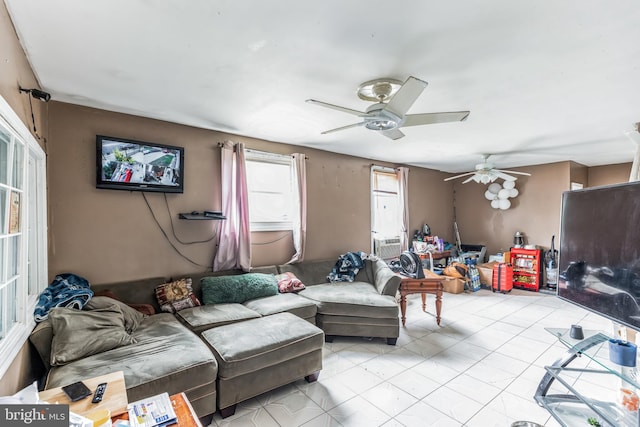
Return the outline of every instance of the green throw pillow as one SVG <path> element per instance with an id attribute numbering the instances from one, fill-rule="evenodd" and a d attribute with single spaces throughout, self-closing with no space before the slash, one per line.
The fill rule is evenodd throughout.
<path id="1" fill-rule="evenodd" d="M 215 276 L 205 277 L 201 279 L 201 284 L 203 300 L 204 304 L 238 303 L 242 303 L 248 300 L 263 297 L 270 296 L 278 294 L 278 286 L 276 278 L 273 274 L 256 273 L 246 273 L 246 274 L 227 276 Z"/>

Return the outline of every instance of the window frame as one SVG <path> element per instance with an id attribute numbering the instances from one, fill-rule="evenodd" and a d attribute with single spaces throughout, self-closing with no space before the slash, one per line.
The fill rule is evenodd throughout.
<path id="1" fill-rule="evenodd" d="M 399 221 L 400 218 L 398 214 L 396 221 L 398 226 L 397 235 L 391 236 L 378 235 L 381 233 L 375 230 L 376 218 L 376 193 L 387 194 L 395 194 L 399 209 L 401 204 L 399 182 L 397 172 L 394 168 L 385 167 L 376 165 L 371 165 L 370 182 L 371 212 L 371 242 L 372 254 L 375 249 L 375 239 L 382 239 L 401 238 L 402 226 Z M 394 175 L 395 177 L 397 187 L 395 192 L 391 192 L 382 190 L 377 190 L 375 186 L 375 174 L 381 174 Z"/>
<path id="2" fill-rule="evenodd" d="M 293 215 L 295 206 L 292 205 L 295 201 L 294 194 L 293 159 L 291 155 L 285 155 L 247 149 L 245 152 L 245 163 L 248 172 L 250 162 L 269 164 L 286 165 L 289 169 L 289 191 L 277 191 L 273 193 L 283 194 L 288 197 L 291 202 L 291 212 L 289 212 L 289 219 L 285 221 L 255 221 L 251 220 L 251 203 L 249 203 L 250 228 L 250 232 L 276 231 L 292 231 L 294 226 Z M 251 199 L 252 190 L 247 179 L 247 191 L 249 195 L 249 199 Z M 255 193 L 264 193 L 255 191 Z"/>
<path id="3" fill-rule="evenodd" d="M 14 301 L 9 301 L 4 290 L 0 290 L 0 313 L 5 317 L 9 312 L 8 307 L 15 306 L 15 321 L 0 337 L 0 378 L 5 374 L 24 345 L 35 325 L 33 313 L 39 293 L 47 286 L 47 217 L 46 194 L 46 156 L 44 151 L 22 121 L 2 96 L 0 96 L 0 127 L 11 136 L 7 159 L 8 171 L 8 179 L 6 184 L 0 184 L 3 189 L 7 190 L 5 208 L 7 213 L 9 209 L 7 205 L 12 190 L 20 193 L 19 227 L 16 233 L 9 233 L 7 217 L 0 227 L 0 246 L 5 248 L 0 251 L 0 264 L 6 273 L 10 256 L 9 239 L 19 237 L 17 274 L 10 277 L 0 276 L 0 289 L 8 289 L 16 283 Z M 15 188 L 11 180 L 14 159 L 13 155 L 16 144 L 22 145 L 21 188 Z M 2 329 L 7 323 L 7 319 L 0 319 Z"/>

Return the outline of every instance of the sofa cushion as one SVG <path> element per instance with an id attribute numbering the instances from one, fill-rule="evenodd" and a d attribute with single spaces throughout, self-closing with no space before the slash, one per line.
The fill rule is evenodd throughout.
<path id="1" fill-rule="evenodd" d="M 296 315 L 304 319 L 313 319 L 317 313 L 317 308 L 314 302 L 308 299 L 293 293 L 292 292 L 250 300 L 244 303 L 245 306 L 263 316 L 266 316 L 282 312 L 288 312 Z"/>
<path id="2" fill-rule="evenodd" d="M 207 304 L 236 303 L 242 303 L 248 300 L 278 294 L 277 282 L 274 275 L 261 273 L 248 273 L 246 274 L 227 276 L 214 276 L 206 277 L 201 279 L 203 302 Z"/>
<path id="3" fill-rule="evenodd" d="M 114 305 L 119 307 L 123 314 L 125 330 L 129 333 L 133 332 L 139 325 L 144 317 L 142 313 L 129 306 L 126 304 L 112 298 L 104 296 L 93 296 L 83 308 L 83 310 L 93 310 L 109 308 Z"/>
<path id="4" fill-rule="evenodd" d="M 317 350 L 323 347 L 324 335 L 322 330 L 290 313 L 280 313 L 269 316 L 215 328 L 203 332 L 202 336 L 212 349 L 218 361 L 219 371 L 219 376 L 226 379 L 236 377 L 243 374 L 260 370 Z"/>
<path id="5" fill-rule="evenodd" d="M 328 315 L 380 318 L 392 318 L 398 316 L 398 306 L 394 297 L 386 295 L 380 295 L 372 284 L 363 282 L 339 282 L 335 283 L 311 286 L 297 294 L 315 302 L 318 308 L 318 313 Z"/>
<path id="6" fill-rule="evenodd" d="M 46 371 L 50 368 L 51 354 L 51 347 L 53 336 L 53 329 L 50 320 L 48 319 L 40 323 L 39 322 L 29 336 L 29 340 L 35 348 L 43 363 Z"/>
<path id="7" fill-rule="evenodd" d="M 155 294 L 159 305 L 162 311 L 171 313 L 175 313 L 183 309 L 200 306 L 200 302 L 193 292 L 191 278 L 185 278 L 158 285 L 155 289 Z"/>
<path id="8" fill-rule="evenodd" d="M 51 322 L 53 333 L 50 364 L 53 366 L 65 364 L 81 358 L 131 344 L 135 342 L 134 338 L 126 332 L 125 327 L 124 315 L 118 306 L 114 305 L 107 308 L 85 311 L 61 307 L 52 309 L 49 313 L 49 318 Z"/>
<path id="9" fill-rule="evenodd" d="M 144 319 L 132 336 L 137 342 L 131 345 L 117 348 L 77 360 L 69 364 L 53 368 L 48 374 L 45 389 L 66 385 L 82 379 L 98 376 L 117 371 L 123 371 L 127 390 L 127 397 L 130 402 L 151 396 L 163 391 L 173 394 L 185 391 L 190 399 L 197 397 L 197 393 L 214 390 L 217 373 L 217 363 L 211 351 L 199 337 L 190 331 L 172 314 L 161 313 Z"/>
<path id="10" fill-rule="evenodd" d="M 182 310 L 175 315 L 194 332 L 199 333 L 210 328 L 249 319 L 261 317 L 260 314 L 241 304 L 234 303 L 224 304 L 206 305 Z"/>
<path id="11" fill-rule="evenodd" d="M 389 267 L 384 260 L 380 259 L 375 261 L 366 261 L 366 267 L 358 273 L 355 280 L 365 280 L 374 283 L 379 293 L 383 295 L 387 295 L 395 297 L 399 287 L 401 279 L 399 275 L 393 272 Z M 373 278 L 371 278 L 371 269 L 373 272 Z"/>

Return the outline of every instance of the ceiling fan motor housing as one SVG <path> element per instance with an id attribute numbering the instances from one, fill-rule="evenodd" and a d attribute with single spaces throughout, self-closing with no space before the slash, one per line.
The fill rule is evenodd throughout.
<path id="1" fill-rule="evenodd" d="M 372 130 L 390 130 L 399 126 L 402 120 L 402 118 L 389 111 L 384 109 L 387 104 L 381 103 L 376 103 L 367 108 L 366 113 L 367 114 L 364 118 L 365 122 L 365 127 Z"/>

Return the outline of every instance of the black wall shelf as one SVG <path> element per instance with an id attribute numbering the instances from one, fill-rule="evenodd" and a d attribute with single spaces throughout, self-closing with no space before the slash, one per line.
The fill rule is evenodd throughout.
<path id="1" fill-rule="evenodd" d="M 178 213 L 179 219 L 190 220 L 225 220 L 226 218 L 224 215 L 216 213 L 195 213 Z"/>

